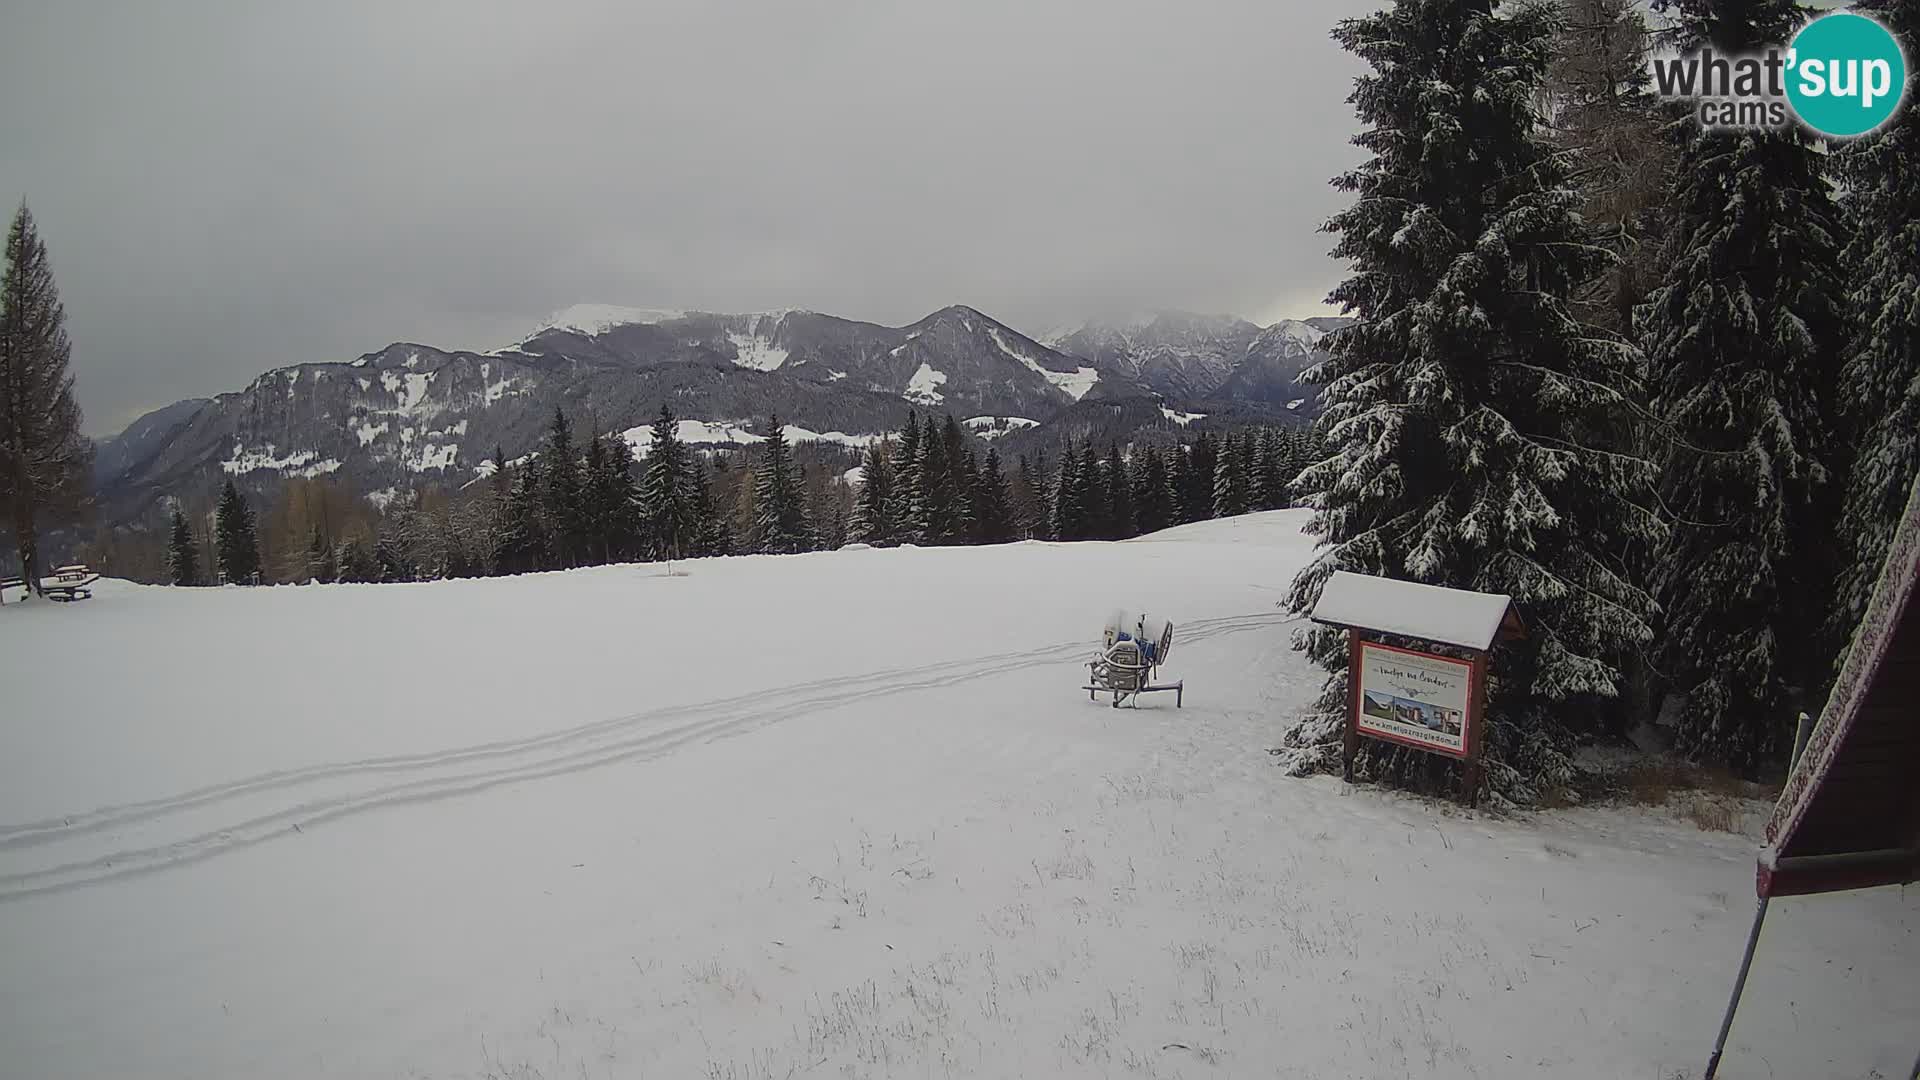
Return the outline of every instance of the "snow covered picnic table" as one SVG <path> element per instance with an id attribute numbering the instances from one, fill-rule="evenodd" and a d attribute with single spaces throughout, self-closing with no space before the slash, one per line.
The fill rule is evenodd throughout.
<path id="1" fill-rule="evenodd" d="M 102 577 L 83 565 L 70 565 L 56 568 L 52 577 L 41 578 L 41 593 L 51 600 L 65 602 L 88 599 L 92 596 L 91 586 Z M 0 580 L 0 597 L 9 589 L 25 589 L 26 582 L 23 577 L 16 576 Z"/>

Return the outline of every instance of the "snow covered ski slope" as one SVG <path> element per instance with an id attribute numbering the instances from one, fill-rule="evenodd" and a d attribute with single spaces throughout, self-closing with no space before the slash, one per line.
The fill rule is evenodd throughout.
<path id="1" fill-rule="evenodd" d="M 1752 841 L 1641 813 L 1591 810 L 1503 822 L 1324 779 L 1286 780 L 1264 753 L 1320 680 L 1287 646 L 1284 588 L 1311 548 L 1290 511 L 1190 526 L 1127 543 L 847 552 L 695 562 L 670 579 L 655 565 L 426 585 L 194 590 L 109 586 L 87 605 L 0 607 L 0 1077 L 1246 1076 L 1668 1077 L 1696 1072 L 1721 1007 L 1750 912 Z M 1777 903 L 1723 1076 L 1894 1076 L 1911 1062 L 1920 978 L 1920 897 L 1885 890 Z M 1186 679 L 1185 709 L 1149 698 L 1137 712 L 1090 703 L 1077 688 L 1102 620 L 1120 605 L 1166 615 L 1180 624 L 1168 677 Z"/>

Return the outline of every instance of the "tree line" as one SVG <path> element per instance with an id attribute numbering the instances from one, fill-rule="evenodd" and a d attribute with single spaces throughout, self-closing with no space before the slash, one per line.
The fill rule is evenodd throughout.
<path id="1" fill-rule="evenodd" d="M 192 515 L 180 498 L 172 506 L 164 579 L 176 585 L 406 581 L 507 574 L 624 562 L 837 549 L 852 541 L 872 546 L 990 544 L 1029 539 L 1123 539 L 1182 523 L 1287 505 L 1286 484 L 1313 454 L 1311 433 L 1302 428 L 1264 428 L 1201 434 L 1189 444 L 1110 446 L 1101 454 L 1090 441 L 1065 445 L 1050 468 L 1046 453 L 1020 456 L 1011 471 L 950 415 L 938 419 L 910 410 L 901 430 L 873 438 L 850 471 L 839 447 L 806 447 L 816 461 L 802 465 L 776 416 L 768 418 L 764 440 L 748 449 L 713 450 L 686 444 L 670 409 L 661 408 L 640 459 L 619 433 L 578 439 L 566 414 L 557 410 L 539 450 L 512 461 L 496 448 L 486 478 L 471 492 L 451 494 L 431 487 L 395 497 L 382 513 L 367 513 L 365 501 L 324 480 L 290 477 L 263 518 L 229 478 L 212 512 Z"/>
<path id="2" fill-rule="evenodd" d="M 1310 612 L 1331 572 L 1345 570 L 1512 595 L 1533 632 L 1496 656 L 1486 739 L 1495 796 L 1526 803 L 1569 786 L 1573 742 L 1658 720 L 1685 756 L 1754 773 L 1785 757 L 1800 709 L 1817 714 L 1841 652 L 1859 620 L 1920 461 L 1920 224 L 1920 111 L 1910 105 L 1881 131 L 1824 150 L 1804 129 L 1709 130 L 1648 87 L 1654 29 L 1631 0 L 1499 5 L 1469 0 L 1397 0 L 1377 13 L 1340 22 L 1335 37 L 1367 66 L 1354 91 L 1367 161 L 1333 181 L 1353 201 L 1326 225 L 1352 274 L 1329 297 L 1357 320 L 1328 339 L 1318 431 L 1329 449 L 1296 483 L 1322 548 L 1293 584 L 1291 610 Z M 1806 16 L 1788 0 L 1655 0 L 1664 47 L 1739 56 L 1786 42 Z M 1341 635 L 1313 630 L 1299 642 L 1330 673 L 1316 715 L 1284 748 L 1296 770 L 1333 767 L 1348 691 Z M 1461 774 L 1408 751 L 1367 747 L 1361 772 L 1402 784 L 1456 783 Z M 1920 2 L 1883 0 L 1875 6 L 1908 41 L 1920 30 Z"/>

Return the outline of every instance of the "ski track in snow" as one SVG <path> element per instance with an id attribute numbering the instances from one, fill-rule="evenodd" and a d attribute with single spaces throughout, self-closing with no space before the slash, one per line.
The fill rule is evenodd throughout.
<path id="1" fill-rule="evenodd" d="M 1031 649 L 799 683 L 708 702 L 666 706 L 523 739 L 498 741 L 432 753 L 388 756 L 269 772 L 160 799 L 102 807 L 57 818 L 0 826 L 0 852 L 47 847 L 72 861 L 0 874 L 0 902 L 89 886 L 187 864 L 296 833 L 299 829 L 370 810 L 462 796 L 509 784 L 550 778 L 626 761 L 658 758 L 685 746 L 743 734 L 786 719 L 881 697 L 943 687 L 1035 667 L 1081 661 L 1092 651 L 1086 640 L 1077 640 Z M 252 798 L 288 794 L 326 781 L 409 773 L 411 778 L 359 790 L 317 796 L 164 842 L 79 859 L 62 850 L 97 832 L 146 826 L 189 811 Z M 1198 620 L 1180 626 L 1181 643 L 1187 649 L 1214 637 L 1290 623 L 1295 616 L 1265 612 Z M 654 730 L 634 731 L 651 720 L 679 720 Z"/>

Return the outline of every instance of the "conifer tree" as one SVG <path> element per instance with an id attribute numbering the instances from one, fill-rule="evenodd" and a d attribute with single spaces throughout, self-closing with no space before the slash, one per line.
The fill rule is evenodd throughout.
<path id="1" fill-rule="evenodd" d="M 1080 476 L 1080 458 L 1076 455 L 1070 438 L 1061 454 L 1061 461 L 1055 481 L 1055 492 L 1052 502 L 1051 538 L 1062 541 L 1085 540 L 1086 511 L 1085 488 Z"/>
<path id="2" fill-rule="evenodd" d="M 965 543 L 971 540 L 973 532 L 973 493 L 971 489 L 977 473 L 977 464 L 968 445 L 964 430 L 949 412 L 944 418 L 941 433 L 949 476 L 946 488 L 950 498 L 951 514 L 945 538 L 946 543 Z"/>
<path id="3" fill-rule="evenodd" d="M 1846 193 L 1844 206 L 1851 224 L 1851 240 L 1839 264 L 1852 270 L 1848 304 L 1849 337 L 1841 377 L 1843 418 L 1857 454 L 1848 477 L 1838 529 L 1840 568 L 1831 641 L 1846 643 L 1865 611 L 1902 511 L 1920 469 L 1920 104 L 1910 86 L 1908 100 L 1885 127 L 1844 145 L 1832 158 Z M 1920 0 L 1882 0 L 1860 8 L 1876 12 L 1913 54 L 1920 42 Z"/>
<path id="4" fill-rule="evenodd" d="M 43 526 L 74 519 L 91 494 L 93 443 L 81 431 L 82 415 L 73 394 L 73 378 L 68 369 L 71 347 L 65 330 L 63 309 L 47 253 L 30 212 L 22 201 L 9 228 L 0 275 L 0 509 L 6 510 L 28 590 L 42 592 L 42 570 L 37 531 Z"/>
<path id="5" fill-rule="evenodd" d="M 921 438 L 919 458 L 914 469 L 918 484 L 911 516 L 912 525 L 920 534 L 920 542 L 927 545 L 940 545 L 952 542 L 957 518 L 956 509 L 957 493 L 947 455 L 948 445 L 938 428 L 930 421 Z"/>
<path id="6" fill-rule="evenodd" d="M 1170 483 L 1166 468 L 1166 459 L 1158 448 L 1146 446 L 1135 448 L 1133 460 L 1131 501 L 1139 534 L 1148 534 L 1168 528 L 1173 522 L 1173 503 Z M 1179 454 L 1177 446 L 1173 452 Z"/>
<path id="7" fill-rule="evenodd" d="M 916 413 L 910 409 L 906 424 L 893 449 L 893 505 L 890 513 L 899 542 L 919 543 L 925 535 L 927 524 L 920 516 L 922 492 L 919 466 L 922 450 L 922 433 Z"/>
<path id="8" fill-rule="evenodd" d="M 1109 535 L 1111 526 L 1111 511 L 1108 486 L 1105 479 L 1102 460 L 1090 437 L 1082 446 L 1076 472 L 1082 509 L 1082 521 L 1079 539 L 1103 539 Z"/>
<path id="9" fill-rule="evenodd" d="M 1654 562 L 1654 587 L 1666 617 L 1658 667 L 1673 680 L 1678 747 L 1689 756 L 1749 769 L 1786 751 L 1797 713 L 1827 676 L 1833 652 L 1820 634 L 1832 568 L 1830 530 L 1837 500 L 1828 412 L 1842 338 L 1837 215 L 1817 148 L 1802 130 L 1694 130 L 1681 151 L 1661 280 L 1637 318 L 1665 438 L 1660 485 L 1662 500 L 1676 522 Z M 1711 46 L 1720 55 L 1747 54 L 1790 39 L 1803 14 L 1790 0 L 1680 0 L 1674 4 L 1683 49 Z"/>
<path id="10" fill-rule="evenodd" d="M 1648 59 L 1654 40 L 1637 0 L 1561 0 L 1563 12 L 1552 42 L 1553 54 L 1545 83 L 1547 126 L 1545 138 L 1568 157 L 1583 219 L 1592 227 L 1593 239 L 1613 254 L 1588 281 L 1580 283 L 1572 295 L 1574 317 L 1611 333 L 1630 334 L 1633 308 L 1643 301 L 1659 275 L 1659 242 L 1674 158 L 1673 140 L 1663 133 L 1670 121 L 1652 90 Z"/>
<path id="11" fill-rule="evenodd" d="M 170 540 L 168 556 L 169 583 L 178 586 L 190 586 L 199 584 L 196 554 L 191 530 L 186 516 L 176 503 L 170 513 Z"/>
<path id="12" fill-rule="evenodd" d="M 531 460 L 515 470 L 501 512 L 500 534 L 495 547 L 495 574 L 515 574 L 547 569 L 550 545 L 547 541 L 541 509 L 541 493 L 544 486 L 540 481 L 537 461 Z M 397 568 L 394 559 L 382 559 L 383 573 L 390 573 Z M 383 545 L 388 541 L 384 534 L 380 540 Z"/>
<path id="13" fill-rule="evenodd" d="M 1222 437 L 1216 463 L 1213 490 L 1213 516 L 1221 518 L 1239 515 L 1248 512 L 1248 470 L 1243 460 L 1244 440 L 1230 433 Z"/>
<path id="14" fill-rule="evenodd" d="M 714 480 L 704 455 L 696 453 L 690 455 L 690 471 L 693 495 L 693 519 L 696 530 L 696 539 L 691 552 L 706 558 L 734 554 L 729 515 L 720 512 L 714 494 Z"/>
<path id="15" fill-rule="evenodd" d="M 893 514 L 897 504 L 894 490 L 895 478 L 890 445 L 884 440 L 869 444 L 863 455 L 862 474 L 850 532 L 854 540 L 876 546 L 888 546 L 895 541 L 896 526 Z"/>
<path id="16" fill-rule="evenodd" d="M 1215 477 L 1218 466 L 1218 444 L 1209 433 L 1203 432 L 1192 445 L 1187 462 L 1185 487 L 1182 497 L 1182 522 L 1190 522 L 1211 519 L 1214 515 L 1214 495 Z"/>
<path id="17" fill-rule="evenodd" d="M 618 498 L 612 481 L 605 440 L 590 436 L 586 443 L 582 469 L 581 520 L 585 562 L 603 564 L 614 561 L 615 519 L 618 514 Z"/>
<path id="18" fill-rule="evenodd" d="M 979 541 L 986 544 L 1007 543 L 1017 538 L 1013 518 L 1011 490 L 996 448 L 989 447 L 975 483 L 977 514 L 976 524 Z"/>
<path id="19" fill-rule="evenodd" d="M 755 510 L 755 547 L 761 553 L 793 553 L 810 550 L 812 537 L 800 484 L 783 429 L 776 415 L 768 418 L 768 434 L 762 446 L 762 456 L 754 488 Z"/>
<path id="20" fill-rule="evenodd" d="M 1184 444 L 1176 443 L 1169 447 L 1165 456 L 1165 467 L 1167 474 L 1171 513 L 1170 524 L 1182 524 L 1192 520 L 1187 511 L 1188 493 L 1191 487 L 1191 478 L 1189 474 L 1191 449 Z"/>
<path id="21" fill-rule="evenodd" d="M 256 584 L 260 568 L 260 561 L 254 513 L 231 479 L 225 483 L 216 513 L 217 556 L 221 573 L 226 582 L 244 585 Z"/>
<path id="22" fill-rule="evenodd" d="M 1565 164 L 1534 131 L 1534 102 L 1542 84 L 1556 14 L 1542 4 L 1495 8 L 1484 0 L 1398 0 L 1375 14 L 1340 22 L 1334 36 L 1372 69 L 1360 76 L 1352 97 L 1365 128 L 1355 142 L 1372 157 L 1334 182 L 1355 199 L 1326 226 L 1354 271 L 1329 297 L 1358 319 L 1327 338 L 1328 358 L 1307 375 L 1325 387 L 1319 427 L 1333 451 L 1298 478 L 1322 551 L 1295 579 L 1289 607 L 1310 612 L 1328 575 L 1339 569 L 1510 595 L 1529 619 L 1531 637 L 1504 645 L 1495 658 L 1484 746 L 1496 794 L 1525 802 L 1571 778 L 1559 724 L 1580 722 L 1618 693 L 1621 659 L 1650 638 L 1651 600 L 1620 574 L 1612 543 L 1622 535 L 1657 536 L 1659 526 L 1644 504 L 1651 466 L 1588 441 L 1626 401 L 1622 391 L 1636 359 L 1630 347 L 1580 326 L 1566 298 L 1598 266 L 1566 183 Z M 1337 760 L 1338 727 L 1347 703 L 1345 636 L 1309 630 L 1300 641 L 1330 673 L 1315 726 L 1296 734 L 1295 769 Z M 1384 746 L 1362 749 L 1362 772 L 1401 780 L 1423 773 L 1406 753 Z"/>
<path id="23" fill-rule="evenodd" d="M 1117 444 L 1111 442 L 1103 474 L 1107 485 L 1108 535 L 1111 539 L 1126 539 L 1138 534 L 1131 480 Z"/>
<path id="24" fill-rule="evenodd" d="M 584 537 L 581 468 L 575 449 L 570 426 L 564 411 L 557 407 L 549 428 L 540 476 L 543 481 L 541 501 L 545 538 L 550 546 L 551 565 L 557 568 L 578 566 Z"/>
<path id="25" fill-rule="evenodd" d="M 682 556 L 698 539 L 694 485 L 686 447 L 678 437 L 676 418 L 664 403 L 652 426 L 650 448 L 645 464 L 645 479 L 640 490 L 641 514 L 648 531 L 651 558 L 670 560 Z"/>
<path id="26" fill-rule="evenodd" d="M 1047 516 L 1041 482 L 1030 458 L 1024 454 L 1018 457 L 1014 475 L 1010 483 L 1010 511 L 1013 528 L 1013 538 L 1021 540 L 1043 538 L 1047 532 Z"/>

